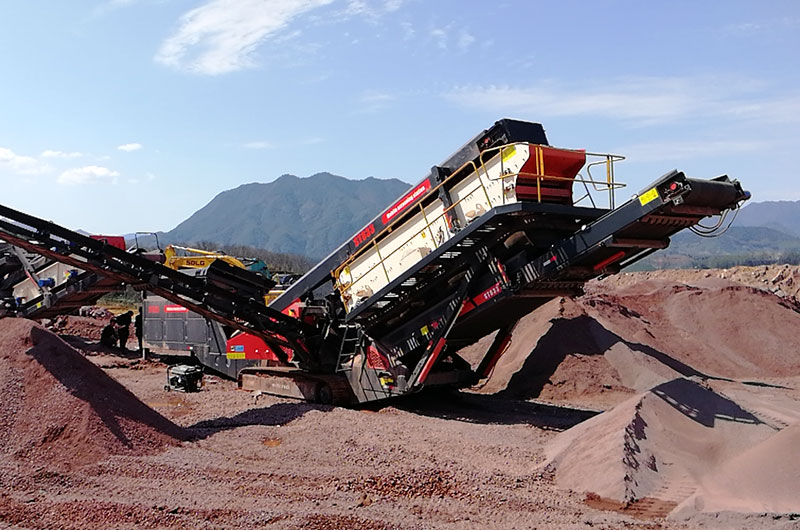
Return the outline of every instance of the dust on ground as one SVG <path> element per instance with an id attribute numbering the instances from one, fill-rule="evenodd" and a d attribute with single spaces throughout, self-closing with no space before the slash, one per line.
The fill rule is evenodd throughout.
<path id="1" fill-rule="evenodd" d="M 644 285 L 633 276 L 609 278 L 621 284 L 599 283 L 577 300 L 554 300 L 520 323 L 512 345 L 485 386 L 469 392 L 425 393 L 384 406 L 361 410 L 326 407 L 239 391 L 233 382 L 209 375 L 202 393 L 164 392 L 165 365 L 159 361 L 120 356 L 74 334 L 66 343 L 43 328 L 25 321 L 0 320 L 0 346 L 5 357 L 0 379 L 4 400 L 0 433 L 0 528 L 331 528 L 798 528 L 800 490 L 796 457 L 800 374 L 793 336 L 779 335 L 756 355 L 740 327 L 765 337 L 782 326 L 793 327 L 798 314 L 789 293 L 755 291 L 740 283 L 702 284 L 650 274 Z M 683 323 L 699 316 L 712 311 L 704 326 Z"/>

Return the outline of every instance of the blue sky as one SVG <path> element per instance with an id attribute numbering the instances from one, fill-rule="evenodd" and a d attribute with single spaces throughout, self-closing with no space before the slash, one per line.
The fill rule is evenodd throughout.
<path id="1" fill-rule="evenodd" d="M 800 144 L 800 8 L 799 2 L 680 1 L 664 2 L 610 1 L 581 2 L 414 0 L 0 0 L 0 203 L 74 227 L 104 233 L 171 229 L 221 191 L 249 182 L 268 182 L 287 172 L 304 177 L 323 170 L 351 178 L 398 178 L 413 184 L 473 135 L 505 116 L 544 123 L 551 145 L 627 155 L 628 159 L 618 167 L 618 178 L 629 185 L 620 198 L 625 198 L 673 167 L 706 179 L 725 173 L 740 179 L 758 200 L 800 199 L 796 159 Z"/>

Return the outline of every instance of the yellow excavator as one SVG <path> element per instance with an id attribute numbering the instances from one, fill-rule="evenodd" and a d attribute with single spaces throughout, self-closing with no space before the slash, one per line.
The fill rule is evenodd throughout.
<path id="1" fill-rule="evenodd" d="M 164 259 L 163 265 L 174 270 L 199 269 L 207 268 L 214 260 L 220 260 L 234 266 L 258 273 L 271 280 L 272 275 L 267 266 L 262 260 L 255 258 L 239 258 L 216 251 L 211 251 L 175 245 L 167 245 L 163 251 Z M 267 305 L 284 292 L 285 288 L 276 288 L 270 290 L 264 300 Z"/>
<path id="2" fill-rule="evenodd" d="M 241 259 L 215 251 L 210 251 L 174 245 L 168 245 L 164 250 L 164 265 L 174 270 L 207 268 L 214 260 L 218 259 L 235 266 L 246 269 L 249 268 Z"/>

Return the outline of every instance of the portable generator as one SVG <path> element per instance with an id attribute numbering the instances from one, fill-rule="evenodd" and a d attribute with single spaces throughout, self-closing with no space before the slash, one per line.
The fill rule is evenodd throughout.
<path id="1" fill-rule="evenodd" d="M 177 365 L 167 367 L 167 383 L 164 388 L 167 391 L 175 390 L 185 392 L 196 392 L 201 390 L 203 385 L 203 371 L 201 367 L 189 365 Z"/>

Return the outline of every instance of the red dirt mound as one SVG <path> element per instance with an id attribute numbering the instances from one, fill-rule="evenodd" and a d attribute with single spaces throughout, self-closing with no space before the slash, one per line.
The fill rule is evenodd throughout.
<path id="1" fill-rule="evenodd" d="M 692 285 L 715 280 L 726 281 L 758 288 L 782 297 L 800 300 L 800 266 L 794 265 L 765 265 L 761 266 L 741 266 L 719 270 L 705 270 L 683 269 L 661 270 L 641 272 L 628 272 L 610 276 L 600 281 L 592 281 L 587 284 L 587 292 L 593 291 L 596 287 L 603 291 L 613 290 L 650 280 L 666 280 L 672 282 Z"/>
<path id="2" fill-rule="evenodd" d="M 546 448 L 547 466 L 561 487 L 583 492 L 628 507 L 637 505 L 644 515 L 663 516 L 695 493 L 702 484 L 707 484 L 710 507 L 740 511 L 775 509 L 779 511 L 798 508 L 800 485 L 796 461 L 788 470 L 786 464 L 793 459 L 798 438 L 795 426 L 780 432 L 731 400 L 687 379 L 675 379 L 636 396 L 616 407 L 558 435 Z M 758 493 L 760 487 L 767 485 L 772 479 L 781 483 L 770 488 L 781 500 L 769 505 L 770 493 Z"/>
<path id="3" fill-rule="evenodd" d="M 94 341 L 99 341 L 101 336 L 102 330 L 108 323 L 111 317 L 101 319 L 93 317 L 66 315 L 60 315 L 50 322 L 46 327 L 59 335 L 71 335 Z"/>
<path id="4" fill-rule="evenodd" d="M 744 379 L 795 377 L 800 374 L 800 307 L 795 302 L 764 291 L 714 278 L 690 286 L 667 281 L 651 280 L 627 286 L 615 292 L 605 292 L 596 285 L 588 295 L 573 300 L 561 299 L 550 302 L 522 319 L 515 330 L 510 346 L 482 391 L 516 399 L 536 398 L 604 407 L 618 403 L 635 391 L 642 391 L 680 376 Z"/>
<path id="5" fill-rule="evenodd" d="M 569 299 L 561 299 L 552 302 L 522 320 L 515 330 L 511 346 L 497 366 L 491 382 L 487 387 L 501 392 L 504 397 L 516 399 L 534 397 L 557 401 L 575 399 L 580 402 L 582 398 L 606 393 L 625 397 L 633 391 L 624 385 L 617 370 L 603 354 L 620 342 L 620 338 L 606 330 L 587 314 L 580 305 Z"/>
<path id="6" fill-rule="evenodd" d="M 584 297 L 579 302 L 604 328 L 628 340 L 646 345 L 705 375 L 735 379 L 746 378 L 800 376 L 800 304 L 761 290 L 712 279 L 690 285 L 654 280 L 642 282 L 614 292 Z"/>
<path id="7" fill-rule="evenodd" d="M 184 435 L 181 429 L 145 405 L 126 389 L 57 336 L 34 322 L 21 319 L 0 319 L 0 409 L 0 458 L 52 466 L 57 469 L 68 469 L 101 460 L 111 454 L 144 454 L 178 442 Z"/>

